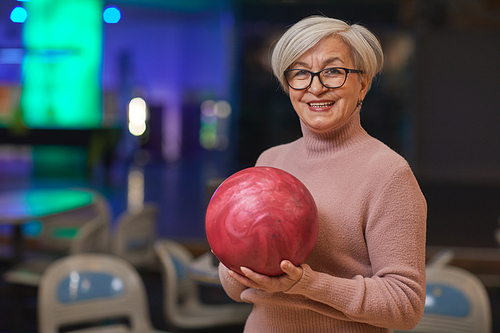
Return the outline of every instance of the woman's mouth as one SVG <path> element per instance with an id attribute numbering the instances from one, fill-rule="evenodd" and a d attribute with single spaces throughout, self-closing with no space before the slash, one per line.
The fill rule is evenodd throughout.
<path id="1" fill-rule="evenodd" d="M 332 106 L 335 102 L 333 101 L 330 101 L 326 102 L 316 102 L 306 103 L 312 108 L 323 108 Z"/>

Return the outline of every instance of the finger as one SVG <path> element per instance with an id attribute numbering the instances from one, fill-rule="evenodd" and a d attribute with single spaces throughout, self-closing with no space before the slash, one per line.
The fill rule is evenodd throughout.
<path id="1" fill-rule="evenodd" d="M 250 288 L 255 288 L 255 284 L 256 285 L 253 281 L 246 277 L 242 275 L 237 272 L 230 270 L 228 272 L 230 276 L 240 283 Z"/>
<path id="2" fill-rule="evenodd" d="M 290 261 L 286 260 L 283 260 L 280 265 L 280 267 L 284 273 L 286 273 L 293 280 L 299 280 L 302 276 L 302 268 L 293 265 Z"/>
<path id="3" fill-rule="evenodd" d="M 269 292 L 280 291 L 276 289 L 280 284 L 280 278 L 284 277 L 284 274 L 280 277 L 272 277 L 265 275 L 257 273 L 245 267 L 239 268 L 251 282 L 246 285 L 252 288 L 260 289 Z"/>
<path id="4" fill-rule="evenodd" d="M 262 285 L 270 282 L 270 277 L 262 274 L 257 273 L 250 269 L 245 267 L 240 267 L 240 269 L 246 277 L 255 282 Z"/>

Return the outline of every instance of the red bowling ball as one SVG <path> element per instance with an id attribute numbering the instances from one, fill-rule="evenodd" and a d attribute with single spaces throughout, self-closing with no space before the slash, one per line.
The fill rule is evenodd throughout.
<path id="1" fill-rule="evenodd" d="M 247 267 L 259 273 L 271 276 L 283 275 L 280 265 L 281 261 L 287 259 L 297 266 L 303 263 L 311 253 L 318 237 L 318 211 L 312 195 L 302 182 L 292 175 L 280 169 L 269 167 L 251 167 L 237 172 L 225 180 L 214 193 L 207 208 L 205 224 L 208 241 L 215 255 L 228 268 L 242 274 L 240 267 Z"/>

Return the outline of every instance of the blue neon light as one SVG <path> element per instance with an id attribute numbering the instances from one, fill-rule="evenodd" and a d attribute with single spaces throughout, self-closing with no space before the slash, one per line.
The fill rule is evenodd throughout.
<path id="1" fill-rule="evenodd" d="M 119 9 L 117 7 L 113 6 L 110 6 L 106 8 L 103 13 L 103 18 L 106 23 L 110 23 L 112 24 L 117 23 L 120 21 L 121 17 L 121 13 Z"/>
<path id="2" fill-rule="evenodd" d="M 17 23 L 24 23 L 26 20 L 28 16 L 28 14 L 25 8 L 21 7 L 15 7 L 12 11 L 10 15 L 10 18 L 12 22 Z"/>

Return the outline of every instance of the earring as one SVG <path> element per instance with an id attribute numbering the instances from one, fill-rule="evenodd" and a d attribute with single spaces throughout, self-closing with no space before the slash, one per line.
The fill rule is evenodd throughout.
<path id="1" fill-rule="evenodd" d="M 361 101 L 357 101 L 357 103 L 356 107 L 358 107 L 362 105 L 363 101 L 362 99 Z"/>

